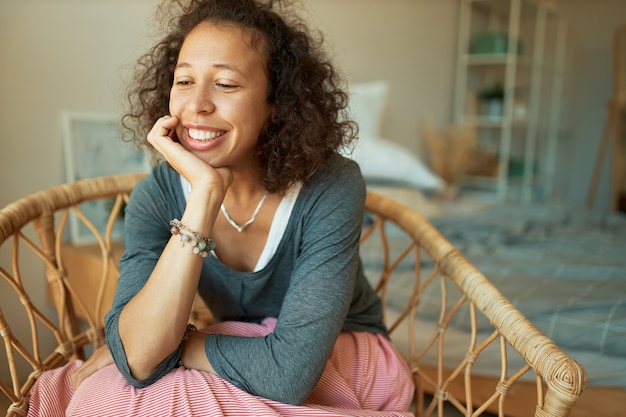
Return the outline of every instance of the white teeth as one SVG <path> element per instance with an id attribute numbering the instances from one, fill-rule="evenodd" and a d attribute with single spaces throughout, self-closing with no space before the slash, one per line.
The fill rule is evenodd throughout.
<path id="1" fill-rule="evenodd" d="M 226 132 L 224 131 L 209 131 L 194 129 L 189 129 L 189 136 L 196 140 L 212 140 L 224 134 Z"/>

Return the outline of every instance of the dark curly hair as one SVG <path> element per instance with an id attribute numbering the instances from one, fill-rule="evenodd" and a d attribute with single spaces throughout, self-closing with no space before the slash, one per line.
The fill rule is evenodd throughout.
<path id="1" fill-rule="evenodd" d="M 169 96 L 178 55 L 185 38 L 194 27 L 204 21 L 241 27 L 252 35 L 253 43 L 265 56 L 269 81 L 267 100 L 273 107 L 273 114 L 268 121 L 257 146 L 257 158 L 264 187 L 271 192 L 283 192 L 296 182 L 305 181 L 318 171 L 332 155 L 342 148 L 349 147 L 358 133 L 357 125 L 349 119 L 346 111 L 348 96 L 342 88 L 339 74 L 321 50 L 322 36 L 312 37 L 304 23 L 291 10 L 284 0 L 170 0 L 161 4 L 159 11 L 162 20 L 176 11 L 178 16 L 164 21 L 170 33 L 139 59 L 128 94 L 129 109 L 122 119 L 126 139 L 157 156 L 146 141 L 147 134 L 157 119 L 169 112 Z"/>

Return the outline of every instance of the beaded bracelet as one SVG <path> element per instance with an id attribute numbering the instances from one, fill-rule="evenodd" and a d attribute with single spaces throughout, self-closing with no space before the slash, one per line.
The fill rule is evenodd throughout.
<path id="1" fill-rule="evenodd" d="M 180 246 L 183 247 L 188 241 L 193 248 L 193 253 L 202 256 L 203 258 L 208 257 L 211 251 L 215 249 L 216 245 L 212 239 L 206 237 L 200 233 L 193 231 L 190 229 L 177 219 L 170 220 L 171 229 L 170 230 L 173 235 L 180 235 Z"/>
<path id="2" fill-rule="evenodd" d="M 190 323 L 186 325 L 186 328 L 182 338 L 182 342 L 186 341 L 188 338 L 188 333 L 191 332 L 197 332 L 197 329 L 195 325 Z"/>
<path id="3" fill-rule="evenodd" d="M 186 328 L 182 338 L 181 345 L 188 339 L 188 333 L 191 332 L 196 332 L 197 330 L 196 326 L 190 323 L 186 325 Z M 184 361 L 180 358 L 178 362 L 178 367 L 180 367 L 184 368 Z"/>

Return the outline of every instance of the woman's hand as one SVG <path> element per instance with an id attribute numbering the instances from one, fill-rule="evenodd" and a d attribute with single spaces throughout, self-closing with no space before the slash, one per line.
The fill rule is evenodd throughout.
<path id="1" fill-rule="evenodd" d="M 147 137 L 149 143 L 167 160 L 169 164 L 191 184 L 193 190 L 202 187 L 210 187 L 223 191 L 223 196 L 233 180 L 231 170 L 225 167 L 216 169 L 186 149 L 179 143 L 173 140 L 171 135 L 175 135 L 175 129 L 179 122 L 178 117 L 166 115 L 157 120 Z"/>
<path id="2" fill-rule="evenodd" d="M 212 373 L 216 373 L 209 361 L 205 349 L 205 345 L 207 334 L 201 332 L 196 331 L 187 333 L 187 338 L 184 342 L 180 358 L 183 362 L 186 369 L 194 369 Z"/>
<path id="3" fill-rule="evenodd" d="M 90 358 L 71 375 L 71 380 L 74 392 L 76 391 L 81 383 L 89 376 L 103 368 L 114 363 L 112 356 L 106 345 L 104 345 L 96 350 Z"/>

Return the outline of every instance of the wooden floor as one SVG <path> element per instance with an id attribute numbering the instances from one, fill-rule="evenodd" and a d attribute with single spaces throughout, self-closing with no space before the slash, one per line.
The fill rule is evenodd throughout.
<path id="1" fill-rule="evenodd" d="M 464 415 L 463 413 L 458 410 L 452 405 L 448 403 L 447 403 L 444 408 L 444 412 L 443 417 L 463 417 Z M 485 412 L 480 416 L 483 417 L 496 417 L 496 416 L 490 413 Z M 437 417 L 438 415 L 437 411 L 435 410 L 436 411 L 432 412 L 430 416 L 425 416 L 424 413 L 422 417 Z M 430 401 L 427 397 L 426 402 Z"/>

